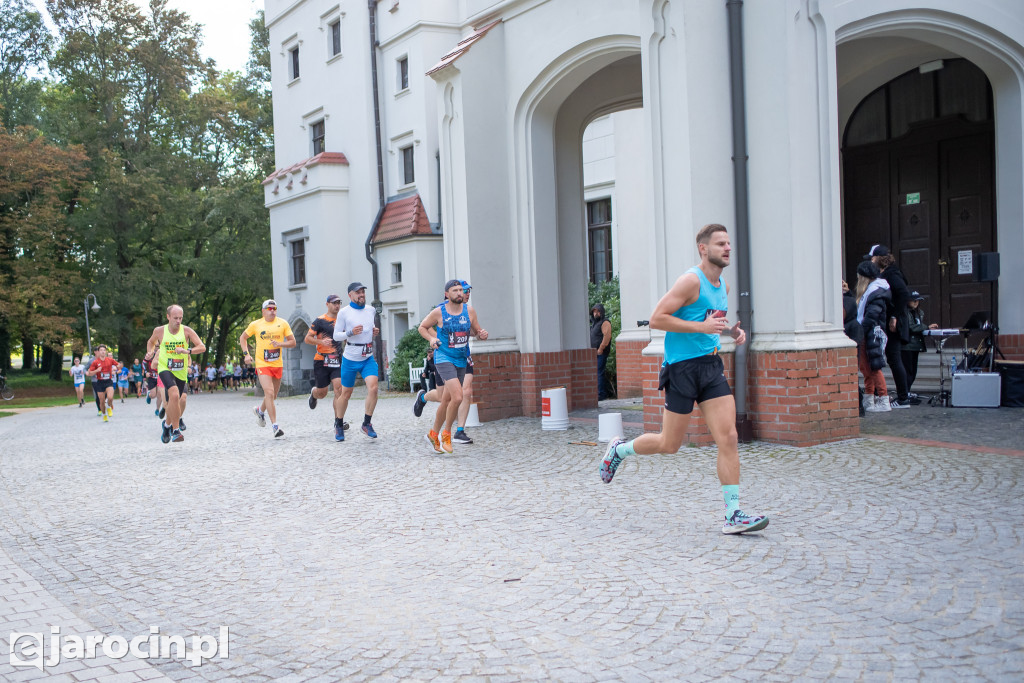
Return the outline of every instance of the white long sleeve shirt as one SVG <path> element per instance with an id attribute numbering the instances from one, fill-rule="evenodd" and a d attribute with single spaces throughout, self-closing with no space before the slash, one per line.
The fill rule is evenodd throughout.
<path id="1" fill-rule="evenodd" d="M 347 343 L 342 357 L 355 361 L 365 360 L 373 355 L 373 335 L 375 312 L 371 306 L 367 305 L 360 309 L 356 309 L 351 306 L 346 306 L 339 311 L 335 324 L 333 337 L 335 341 L 343 341 Z M 363 329 L 359 334 L 352 335 L 350 331 L 361 325 Z"/>

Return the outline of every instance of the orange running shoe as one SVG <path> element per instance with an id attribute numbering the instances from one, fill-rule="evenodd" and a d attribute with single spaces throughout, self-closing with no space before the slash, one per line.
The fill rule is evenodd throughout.
<path id="1" fill-rule="evenodd" d="M 431 430 L 425 438 L 430 442 L 434 452 L 439 454 L 443 452 L 439 441 L 439 437 L 437 431 Z"/>
<path id="2" fill-rule="evenodd" d="M 453 453 L 453 449 L 451 439 L 451 435 L 450 431 L 442 431 L 440 435 L 441 447 L 445 453 L 449 454 Z"/>

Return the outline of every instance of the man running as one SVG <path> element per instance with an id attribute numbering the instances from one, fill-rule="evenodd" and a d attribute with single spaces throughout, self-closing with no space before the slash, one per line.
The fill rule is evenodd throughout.
<path id="1" fill-rule="evenodd" d="M 467 348 L 466 372 L 462 385 L 463 397 L 458 409 L 456 433 L 452 436 L 452 441 L 464 444 L 472 444 L 473 440 L 465 431 L 465 424 L 473 398 L 473 363 L 471 353 Z M 421 415 L 426 402 L 440 402 L 443 391 L 442 385 L 428 391 L 424 388 L 418 394 L 415 401 L 413 410 L 416 417 Z M 466 280 L 460 282 L 463 288 L 463 303 L 472 311 L 469 302 L 471 287 Z M 445 301 L 441 302 L 438 307 L 444 306 L 448 300 L 445 293 Z M 433 367 L 434 363 L 432 361 L 428 364 Z"/>
<path id="2" fill-rule="evenodd" d="M 104 422 L 109 422 L 108 418 L 112 416 L 112 405 L 114 396 L 113 383 L 120 365 L 117 361 L 107 355 L 107 348 L 104 344 L 96 348 L 96 356 L 86 373 L 87 376 L 97 378 L 94 388 L 99 402 L 99 410 Z"/>
<path id="3" fill-rule="evenodd" d="M 154 410 L 154 415 L 161 418 L 160 414 L 163 398 L 163 392 L 158 390 L 159 379 L 157 369 L 156 350 L 148 350 L 143 360 L 143 364 L 145 372 L 147 391 L 146 403 L 150 404 L 155 397 L 156 401 L 156 406 Z"/>
<path id="4" fill-rule="evenodd" d="M 135 357 L 132 367 L 132 381 L 134 392 L 137 398 L 141 398 L 143 394 L 143 369 L 139 359 Z"/>
<path id="5" fill-rule="evenodd" d="M 241 361 L 234 363 L 233 372 L 233 383 L 234 391 L 237 392 L 241 384 L 243 369 Z"/>
<path id="6" fill-rule="evenodd" d="M 445 291 L 448 301 L 443 305 L 433 309 L 419 324 L 418 331 L 436 351 L 434 361 L 438 376 L 443 383 L 441 402 L 436 413 L 432 430 L 426 436 L 435 453 L 453 453 L 450 428 L 457 416 L 463 397 L 462 385 L 465 377 L 469 354 L 469 337 L 474 336 L 482 340 L 487 339 L 488 333 L 478 325 L 475 312 L 463 303 L 463 286 L 460 280 L 454 279 L 446 282 Z"/>
<path id="7" fill-rule="evenodd" d="M 126 395 L 129 389 L 130 375 L 130 369 L 126 365 L 119 362 L 121 367 L 118 373 L 117 382 L 118 391 L 121 403 L 124 403 Z"/>
<path id="8" fill-rule="evenodd" d="M 340 405 L 336 406 L 336 416 L 343 421 L 349 400 L 353 392 L 356 374 L 361 375 L 367 388 L 367 394 L 364 404 L 364 417 L 361 430 L 368 437 L 374 439 L 378 437 L 372 425 L 372 415 L 378 398 L 378 365 L 373 355 L 373 339 L 380 333 L 375 324 L 375 310 L 366 306 L 366 286 L 358 282 L 352 282 L 347 288 L 350 304 L 339 311 L 334 327 L 333 338 L 336 342 L 346 341 L 342 359 L 340 378 L 342 388 Z M 339 441 L 344 440 L 343 427 L 342 435 Z"/>
<path id="9" fill-rule="evenodd" d="M 315 409 L 319 399 L 326 397 L 329 387 L 333 388 L 334 396 L 333 401 L 335 440 L 344 442 L 344 431 L 348 426 L 344 424 L 343 389 L 341 382 L 341 374 L 342 358 L 337 345 L 333 338 L 336 320 L 341 307 L 341 298 L 336 294 L 330 294 L 326 300 L 327 312 L 315 319 L 303 342 L 316 347 L 313 364 L 314 385 L 311 390 L 308 402 L 310 409 Z"/>
<path id="10" fill-rule="evenodd" d="M 161 439 L 163 443 L 183 441 L 184 423 L 181 419 L 187 403 L 187 384 L 189 359 L 191 355 L 205 353 L 206 346 L 192 328 L 182 325 L 183 309 L 177 305 L 169 305 L 166 312 L 168 324 L 155 328 L 147 346 L 147 351 L 155 351 L 157 355 L 157 370 L 159 378 L 164 387 L 166 404 L 166 419 L 162 421 L 162 430 Z"/>
<path id="11" fill-rule="evenodd" d="M 72 377 L 80 409 L 84 404 L 84 388 L 86 368 L 82 365 L 79 357 L 74 357 L 73 364 L 69 370 L 69 375 Z"/>
<path id="12" fill-rule="evenodd" d="M 261 427 L 266 426 L 266 416 L 270 417 L 273 437 L 282 437 L 284 433 L 277 423 L 275 400 L 278 394 L 283 374 L 282 348 L 294 348 L 297 344 L 288 322 L 276 317 L 277 304 L 272 298 L 262 303 L 262 318 L 252 321 L 238 339 L 248 365 L 254 361 L 249 351 L 248 339 L 254 336 L 256 345 L 255 368 L 257 377 L 264 394 L 263 400 L 253 411 Z"/>
<path id="13" fill-rule="evenodd" d="M 723 363 L 719 355 L 720 333 L 727 332 L 738 345 L 745 342 L 746 336 L 738 321 L 731 327 L 726 319 L 728 286 L 723 280 L 722 271 L 730 263 L 731 245 L 726 228 L 718 224 L 708 224 L 699 231 L 696 240 L 702 263 L 687 270 L 660 300 L 650 318 L 650 328 L 665 330 L 665 360 L 659 377 L 659 388 L 665 391 L 662 431 L 657 434 L 645 434 L 629 442 L 619 438 L 612 439 L 600 467 L 601 478 L 606 483 L 610 483 L 623 459 L 634 454 L 676 453 L 682 444 L 694 404 L 698 404 L 718 448 L 717 467 L 726 507 L 723 533 L 732 534 L 757 531 L 766 527 L 769 521 L 766 516 L 750 516 L 739 509 L 739 490 L 740 468 L 735 421 L 735 402 L 724 373 Z"/>

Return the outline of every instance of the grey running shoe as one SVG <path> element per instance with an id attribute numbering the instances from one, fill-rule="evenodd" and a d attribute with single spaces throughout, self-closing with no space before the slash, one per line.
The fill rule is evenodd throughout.
<path id="1" fill-rule="evenodd" d="M 317 404 L 318 399 L 313 395 L 312 390 L 308 399 L 308 404 L 310 409 L 315 409 Z"/>
<path id="2" fill-rule="evenodd" d="M 610 483 L 623 459 L 615 451 L 616 447 L 626 441 L 621 438 L 613 438 L 610 442 L 599 470 L 603 483 Z"/>
<path id="3" fill-rule="evenodd" d="M 420 390 L 417 394 L 413 408 L 413 413 L 417 418 L 421 416 L 425 405 L 423 398 L 426 392 L 424 390 Z"/>
<path id="4" fill-rule="evenodd" d="M 284 434 L 283 430 L 278 427 L 274 435 L 275 438 L 280 437 L 282 437 Z"/>
<path id="5" fill-rule="evenodd" d="M 470 444 L 474 443 L 472 438 L 467 435 L 464 430 L 457 430 L 452 438 L 453 442 L 464 444 Z"/>
<path id="6" fill-rule="evenodd" d="M 758 531 L 768 526 L 769 520 L 767 516 L 749 516 L 741 510 L 736 510 L 733 514 L 726 522 L 722 530 L 722 534 L 737 534 Z"/>
<path id="7" fill-rule="evenodd" d="M 259 427 L 265 427 L 266 423 L 265 414 L 260 412 L 258 405 L 253 411 L 258 420 Z"/>
<path id="8" fill-rule="evenodd" d="M 181 431 L 185 431 L 186 427 L 184 422 L 182 418 L 179 418 L 179 430 Z"/>
<path id="9" fill-rule="evenodd" d="M 171 427 L 162 423 L 162 428 L 161 441 L 166 444 L 170 442 L 172 433 Z"/>

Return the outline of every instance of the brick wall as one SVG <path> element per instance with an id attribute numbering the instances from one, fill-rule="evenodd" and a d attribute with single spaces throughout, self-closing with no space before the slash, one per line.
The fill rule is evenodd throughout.
<path id="1" fill-rule="evenodd" d="M 802 446 L 855 437 L 859 434 L 856 354 L 853 348 L 797 351 L 750 354 L 749 362 L 747 414 L 753 424 L 755 438 L 789 445 Z M 661 357 L 643 358 L 645 431 L 660 432 L 664 400 L 656 385 Z M 685 442 L 706 445 L 713 443 L 699 410 L 695 408 L 690 421 Z M 733 354 L 723 354 L 726 376 L 734 386 Z"/>
<path id="2" fill-rule="evenodd" d="M 567 396 L 568 411 L 597 407 L 597 367 L 596 350 L 588 348 L 565 351 L 523 354 L 516 352 L 474 354 L 474 399 L 478 404 L 479 417 L 482 422 L 517 416 L 539 417 L 541 413 L 541 390 L 564 385 Z"/>
<path id="3" fill-rule="evenodd" d="M 999 334 L 997 342 L 1001 350 L 1008 360 L 1024 360 L 1024 334 Z"/>
<path id="4" fill-rule="evenodd" d="M 649 342 L 641 340 L 617 342 L 615 347 L 616 359 L 616 382 L 618 398 L 628 398 L 639 397 L 643 395 L 642 352 Z"/>

